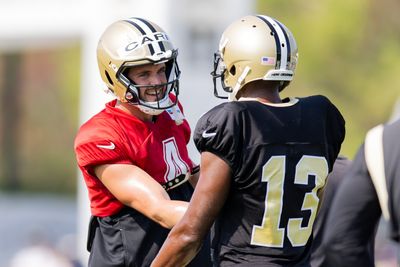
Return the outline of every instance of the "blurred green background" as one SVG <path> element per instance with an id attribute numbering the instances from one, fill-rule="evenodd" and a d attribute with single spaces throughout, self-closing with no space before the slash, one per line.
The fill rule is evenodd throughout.
<path id="1" fill-rule="evenodd" d="M 353 158 L 364 137 L 367 130 L 377 124 L 387 121 L 400 94 L 400 15 L 400 2 L 396 0 L 384 0 L 380 1 L 368 0 L 314 0 L 304 1 L 290 0 L 284 1 L 270 0 L 268 1 L 258 1 L 258 10 L 262 13 L 271 14 L 285 23 L 295 36 L 299 47 L 299 62 L 294 81 L 285 94 L 300 96 L 314 94 L 322 94 L 328 96 L 341 111 L 346 120 L 346 137 L 341 153 Z"/>
<path id="2" fill-rule="evenodd" d="M 363 140 L 366 131 L 376 124 L 387 121 L 400 94 L 400 15 L 400 2 L 396 0 L 310 0 L 306 1 L 294 0 L 257 1 L 257 13 L 267 14 L 280 20 L 293 32 L 299 47 L 299 61 L 295 79 L 283 94 L 294 96 L 304 96 L 314 94 L 322 94 L 328 96 L 337 106 L 345 117 L 347 133 L 341 153 L 352 158 Z M 81 48 L 79 43 L 70 43 L 64 46 L 50 49 L 33 49 L 20 53 L 0 52 L 0 92 L 1 96 L 0 131 L 1 144 L 0 165 L 0 191 L 53 192 L 59 194 L 74 195 L 76 191 L 77 170 L 73 149 L 73 140 L 79 124 L 78 120 Z M 213 57 L 210 53 L 210 70 Z"/>
<path id="3" fill-rule="evenodd" d="M 0 53 L 0 89 L 1 97 L 0 130 L 1 144 L 0 167 L 0 190 L 5 191 L 50 192 L 70 195 L 76 193 L 77 168 L 73 148 L 73 140 L 78 127 L 78 116 L 80 80 L 80 44 L 69 43 L 68 45 L 50 49 L 34 49 L 16 53 Z"/>

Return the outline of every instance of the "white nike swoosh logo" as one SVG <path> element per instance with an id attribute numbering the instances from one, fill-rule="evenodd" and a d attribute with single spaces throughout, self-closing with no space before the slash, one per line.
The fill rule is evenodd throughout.
<path id="1" fill-rule="evenodd" d="M 112 142 L 111 141 L 109 145 L 96 145 L 97 147 L 111 150 L 115 149 L 115 144 Z"/>
<path id="2" fill-rule="evenodd" d="M 208 133 L 206 129 L 204 132 L 203 130 L 202 137 L 205 138 L 209 138 L 215 136 L 216 135 L 215 131 L 214 133 Z"/>

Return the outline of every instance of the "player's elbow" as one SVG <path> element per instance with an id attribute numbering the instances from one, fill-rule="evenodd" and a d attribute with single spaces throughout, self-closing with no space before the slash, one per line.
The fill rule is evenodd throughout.
<path id="1" fill-rule="evenodd" d="M 153 208 L 148 211 L 148 216 L 154 221 L 165 228 L 170 229 L 181 219 L 186 211 L 188 202 L 176 201 L 165 201 L 165 204 L 160 203 L 157 205 L 153 206 Z"/>
<path id="2" fill-rule="evenodd" d="M 157 207 L 149 207 L 145 213 L 146 216 L 153 221 L 165 228 L 170 229 L 174 226 L 167 214 L 161 209 Z"/>
<path id="3" fill-rule="evenodd" d="M 170 229 L 174 226 L 174 223 L 168 218 L 167 218 L 161 214 L 156 212 L 155 212 L 151 214 L 150 213 L 150 218 L 154 221 L 160 225 L 165 228 Z"/>
<path id="4" fill-rule="evenodd" d="M 194 233 L 186 228 L 182 227 L 178 228 L 180 229 L 173 228 L 175 229 L 170 233 L 169 238 L 173 243 L 179 244 L 183 251 L 190 254 L 193 253 L 197 252 L 200 248 L 202 243 L 202 238 L 200 234 Z"/>

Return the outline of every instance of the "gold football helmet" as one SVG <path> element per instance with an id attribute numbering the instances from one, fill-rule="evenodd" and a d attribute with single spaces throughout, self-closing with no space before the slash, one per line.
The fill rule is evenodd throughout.
<path id="1" fill-rule="evenodd" d="M 151 21 L 140 18 L 129 18 L 131 19 L 117 21 L 110 25 L 102 35 L 98 43 L 97 50 L 97 59 L 101 77 L 108 88 L 121 102 L 128 102 L 138 106 L 143 112 L 153 115 L 157 115 L 176 104 L 179 92 L 179 81 L 180 71 L 177 62 L 178 51 L 173 46 L 164 30 Z M 152 86 L 136 84 L 128 78 L 127 73 L 129 68 L 150 63 L 151 64 L 166 63 L 166 73 L 167 83 Z M 159 87 L 166 86 L 166 92 L 163 97 L 153 102 L 144 101 L 140 97 L 139 91 L 154 87 Z M 170 92 L 176 95 L 176 100 L 172 102 L 169 96 Z"/>
<path id="2" fill-rule="evenodd" d="M 236 96 L 240 89 L 246 84 L 256 80 L 260 80 L 281 81 L 281 85 L 280 90 L 283 90 L 290 82 L 293 78 L 297 63 L 298 51 L 296 42 L 292 34 L 287 27 L 275 19 L 262 15 L 256 15 L 252 16 L 246 16 L 230 24 L 223 33 L 219 45 L 219 49 L 214 56 L 214 69 L 212 73 L 214 85 L 214 93 L 216 97 L 232 100 L 237 100 Z M 228 97 L 219 94 L 216 80 L 220 77 L 223 90 L 228 93 Z"/>

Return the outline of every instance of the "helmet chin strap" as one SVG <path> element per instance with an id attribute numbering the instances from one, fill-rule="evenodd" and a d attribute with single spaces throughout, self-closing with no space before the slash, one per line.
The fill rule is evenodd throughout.
<path id="1" fill-rule="evenodd" d="M 242 73 L 239 77 L 235 86 L 233 89 L 232 93 L 229 94 L 229 101 L 237 101 L 238 99 L 236 97 L 237 94 L 240 89 L 243 82 L 246 77 L 251 69 L 249 66 L 246 66 Z"/>
<path id="2" fill-rule="evenodd" d="M 183 123 L 185 118 L 182 112 L 177 104 L 169 108 L 165 109 L 153 109 L 139 104 L 138 107 L 141 111 L 147 114 L 151 115 L 156 116 L 160 114 L 164 111 L 166 111 L 170 117 L 171 119 L 175 121 L 176 125 L 179 125 Z M 164 102 L 168 102 L 168 106 L 173 104 L 169 97 L 166 98 L 161 101 Z"/>
<path id="3" fill-rule="evenodd" d="M 185 118 L 183 114 L 178 105 L 175 105 L 170 108 L 166 109 L 167 113 L 168 113 L 172 120 L 174 120 L 176 125 L 179 125 L 183 123 Z"/>
<path id="4" fill-rule="evenodd" d="M 153 109 L 145 106 L 143 106 L 139 104 L 140 105 L 137 105 L 140 110 L 144 113 L 146 113 L 146 114 L 155 116 L 161 114 L 164 110 L 157 109 Z"/>
<path id="5" fill-rule="evenodd" d="M 152 107 L 141 105 L 139 102 L 138 106 L 141 111 L 147 114 L 152 115 L 158 115 L 162 113 L 165 109 L 151 108 Z M 168 95 L 166 95 L 163 99 L 158 102 L 158 105 L 161 106 L 168 106 L 172 104 L 170 99 Z M 156 103 L 155 105 L 157 105 Z"/>

